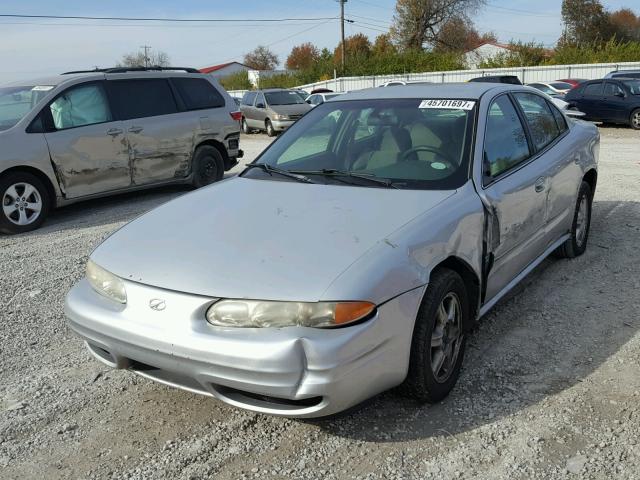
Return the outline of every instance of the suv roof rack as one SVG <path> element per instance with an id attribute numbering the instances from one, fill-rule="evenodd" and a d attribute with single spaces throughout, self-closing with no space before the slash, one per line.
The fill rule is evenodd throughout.
<path id="1" fill-rule="evenodd" d="M 133 72 L 156 71 L 184 71 L 188 73 L 201 73 L 200 71 L 194 68 L 186 67 L 172 67 L 150 66 L 148 67 L 120 67 L 104 68 L 102 69 L 98 68 L 90 70 L 86 70 L 68 71 L 61 74 L 64 75 L 86 73 L 120 73 Z"/>

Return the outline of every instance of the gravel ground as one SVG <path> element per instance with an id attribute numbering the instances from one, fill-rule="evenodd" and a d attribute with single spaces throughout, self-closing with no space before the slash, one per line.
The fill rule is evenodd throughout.
<path id="1" fill-rule="evenodd" d="M 624 128 L 602 127 L 601 169 L 589 247 L 580 259 L 546 261 L 481 321 L 470 341 L 462 375 L 452 395 L 439 405 L 417 406 L 392 392 L 381 395 L 355 413 L 325 421 L 297 421 L 265 416 L 234 409 L 212 399 L 161 386 L 124 371 L 110 371 L 92 358 L 64 323 L 63 296 L 82 275 L 88 254 L 106 236 L 139 214 L 188 190 L 171 188 L 84 203 L 55 212 L 43 229 L 24 236 L 0 237 L 0 321 L 0 479 L 62 478 L 289 479 L 453 479 L 640 479 L 640 317 L 640 161 L 640 133 Z M 265 135 L 252 135 L 241 140 L 248 162 L 269 142 Z"/>

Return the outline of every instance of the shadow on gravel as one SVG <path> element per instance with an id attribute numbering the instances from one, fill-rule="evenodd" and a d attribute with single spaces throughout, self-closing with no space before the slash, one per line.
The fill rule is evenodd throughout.
<path id="1" fill-rule="evenodd" d="M 449 397 L 439 404 L 419 405 L 391 391 L 381 395 L 345 415 L 311 422 L 331 434 L 359 440 L 377 442 L 399 442 L 456 434 L 490 423 L 495 419 L 513 414 L 576 385 L 596 369 L 638 332 L 640 324 L 634 304 L 640 284 L 640 262 L 631 259 L 637 259 L 640 234 L 640 202 L 596 202 L 587 252 L 581 257 L 571 260 L 548 259 L 481 320 L 468 342 L 463 371 L 456 387 Z"/>

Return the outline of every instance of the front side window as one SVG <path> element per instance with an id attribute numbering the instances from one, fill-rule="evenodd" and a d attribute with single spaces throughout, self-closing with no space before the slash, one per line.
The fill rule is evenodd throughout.
<path id="1" fill-rule="evenodd" d="M 530 156 L 530 152 L 525 131 L 514 106 L 507 95 L 502 95 L 491 103 L 486 125 L 484 148 L 484 170 L 485 176 L 496 177 L 522 162 Z"/>
<path id="2" fill-rule="evenodd" d="M 6 130 L 14 126 L 28 113 L 34 108 L 37 104 L 50 90 L 54 88 L 53 86 L 24 86 L 6 87 L 0 88 L 0 131 Z"/>
<path id="3" fill-rule="evenodd" d="M 108 122 L 113 119 L 109 106 L 108 100 L 102 84 L 96 83 L 84 84 L 72 87 L 56 98 L 49 106 L 53 120 L 54 126 L 58 130 L 62 130 L 77 127 Z"/>
<path id="4" fill-rule="evenodd" d="M 588 84 L 584 89 L 583 94 L 586 96 L 598 96 L 602 95 L 603 82 L 597 82 L 596 83 Z"/>
<path id="5" fill-rule="evenodd" d="M 134 80 L 111 80 L 109 81 L 114 107 L 122 120 L 157 116 L 175 113 L 178 111 L 172 91 L 168 82 L 166 79 L 136 79 Z"/>
<path id="6" fill-rule="evenodd" d="M 265 95 L 268 104 L 272 106 L 277 105 L 282 105 L 301 104 L 305 103 L 304 99 L 297 93 L 293 91 L 278 91 L 274 92 L 266 92 Z"/>
<path id="7" fill-rule="evenodd" d="M 525 93 L 515 93 L 514 95 L 525 116 L 531 134 L 532 140 L 536 150 L 540 150 L 544 148 L 557 138 L 560 133 L 556 121 L 550 108 L 545 99 L 537 95 Z"/>
<path id="8" fill-rule="evenodd" d="M 255 92 L 248 92 L 246 93 L 245 93 L 242 99 L 241 104 L 247 106 L 251 106 L 253 105 L 256 94 Z"/>
<path id="9" fill-rule="evenodd" d="M 178 91 L 179 95 L 183 100 L 187 109 L 191 110 L 217 108 L 225 105 L 225 100 L 212 84 L 206 80 L 201 78 L 181 78 L 173 78 L 172 81 Z"/>
<path id="10" fill-rule="evenodd" d="M 363 187 L 378 186 L 366 178 L 388 181 L 396 188 L 421 189 L 451 189 L 460 187 L 468 178 L 475 109 L 474 100 L 456 100 L 454 104 L 440 108 L 437 102 L 430 104 L 424 99 L 369 99 L 371 100 L 325 102 L 312 110 L 290 128 L 262 154 L 257 163 L 305 175 L 315 183 L 348 184 Z M 250 168 L 243 176 L 268 180 L 283 180 L 256 168 Z"/>
<path id="11" fill-rule="evenodd" d="M 259 108 L 263 108 L 266 106 L 265 103 L 265 96 L 261 93 L 259 93 L 256 98 L 255 105 L 255 106 Z"/>

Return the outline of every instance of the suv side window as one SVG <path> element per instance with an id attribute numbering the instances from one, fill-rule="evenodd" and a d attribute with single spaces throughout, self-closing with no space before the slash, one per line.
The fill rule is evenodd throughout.
<path id="1" fill-rule="evenodd" d="M 53 120 L 54 127 L 58 130 L 108 122 L 113 119 L 105 91 L 101 83 L 88 83 L 74 86 L 65 91 L 52 102 L 49 107 Z"/>
<path id="2" fill-rule="evenodd" d="M 601 82 L 594 82 L 596 83 L 589 84 L 585 86 L 583 93 L 586 96 L 597 96 L 602 95 L 602 91 L 603 83 Z"/>
<path id="3" fill-rule="evenodd" d="M 118 113 L 121 120 L 125 120 L 170 114 L 178 112 L 177 106 L 170 85 L 166 79 L 133 79 L 129 80 L 109 80 L 108 83 L 110 89 L 112 102 L 115 110 Z"/>
<path id="4" fill-rule="evenodd" d="M 524 128 L 513 104 L 507 95 L 502 95 L 493 101 L 490 107 L 486 124 L 484 144 L 484 176 L 495 177 L 505 172 L 528 158 L 531 154 Z"/>
<path id="5" fill-rule="evenodd" d="M 545 99 L 537 95 L 526 93 L 515 93 L 514 95 L 525 116 L 531 134 L 532 140 L 536 150 L 542 150 L 559 136 L 560 132 L 553 114 Z"/>
<path id="6" fill-rule="evenodd" d="M 184 103 L 186 108 L 190 110 L 217 108 L 225 106 L 225 100 L 213 85 L 207 80 L 200 78 L 187 78 L 181 77 L 179 78 L 173 78 L 172 81 Z"/>
<path id="7" fill-rule="evenodd" d="M 607 96 L 615 96 L 616 94 L 620 94 L 624 95 L 624 92 L 622 88 L 618 85 L 610 82 L 606 82 L 604 88 L 604 95 Z"/>
<path id="8" fill-rule="evenodd" d="M 256 92 L 246 92 L 243 97 L 241 101 L 241 104 L 247 106 L 252 106 L 254 102 L 254 100 L 256 96 Z"/>
<path id="9" fill-rule="evenodd" d="M 255 106 L 258 107 L 258 105 L 262 104 L 263 107 L 266 107 L 266 103 L 264 94 L 261 92 L 257 94 L 257 97 L 255 102 Z"/>

